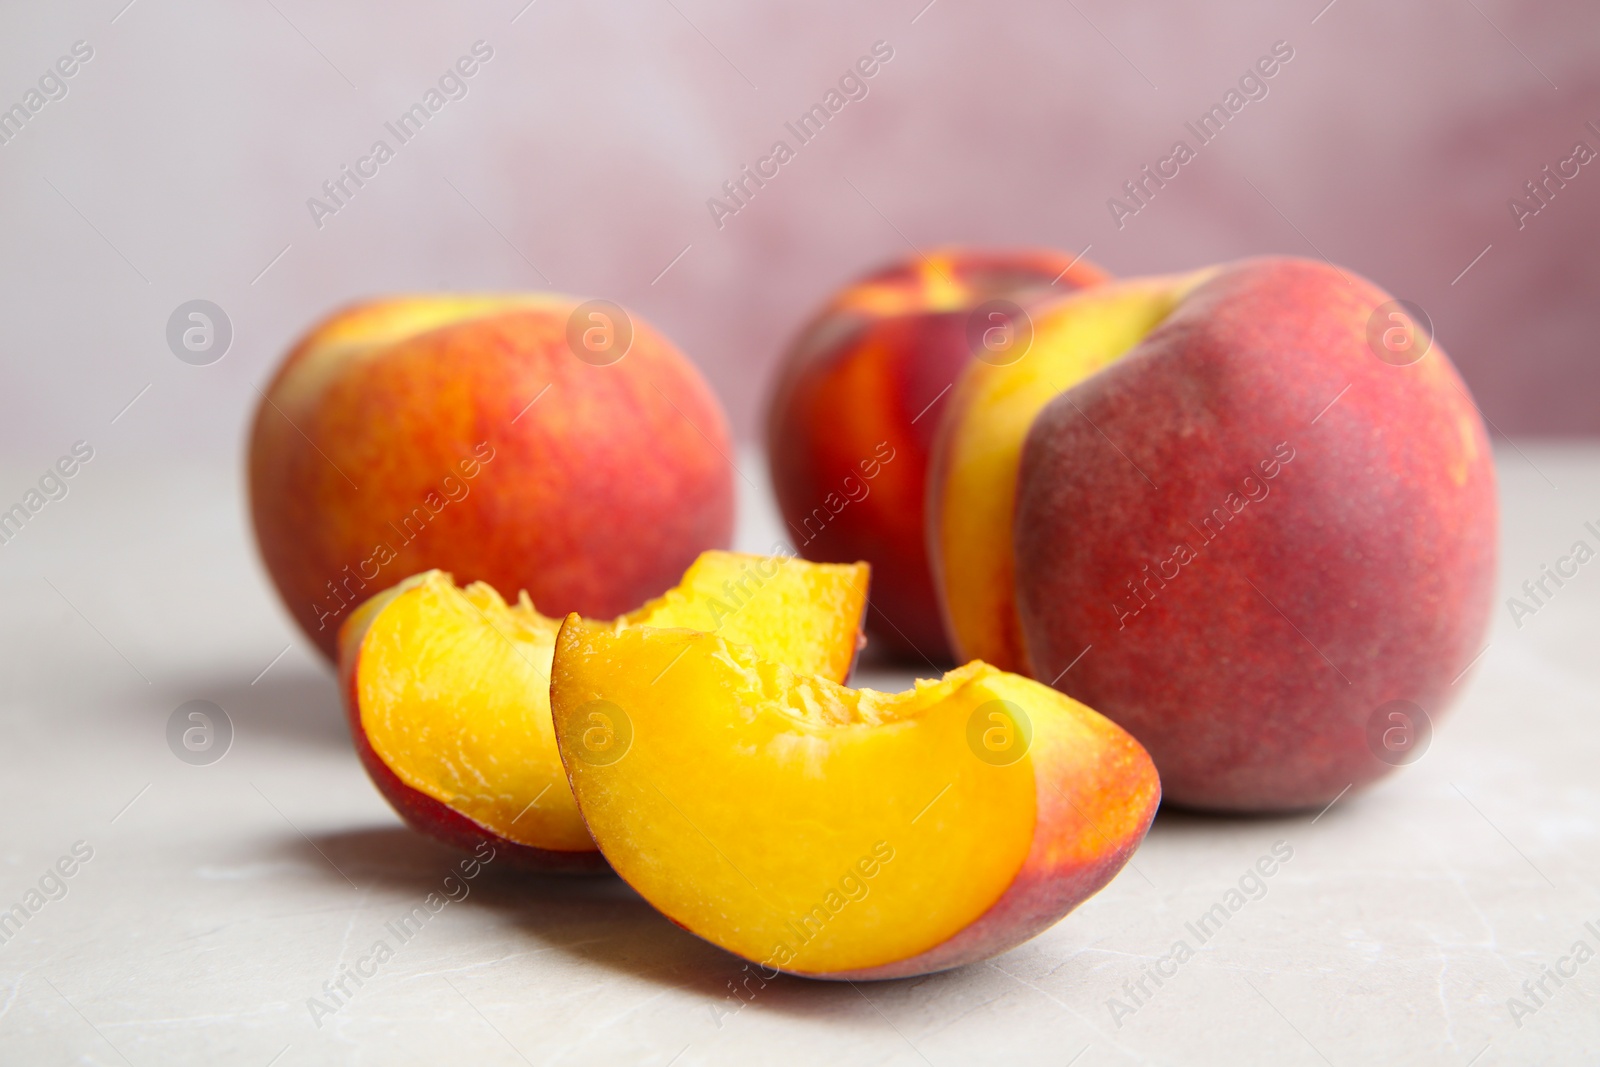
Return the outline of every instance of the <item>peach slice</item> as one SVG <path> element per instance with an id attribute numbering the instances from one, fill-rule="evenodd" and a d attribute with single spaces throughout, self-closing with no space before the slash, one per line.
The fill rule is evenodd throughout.
<path id="1" fill-rule="evenodd" d="M 550 688 L 556 738 L 579 808 L 600 849 L 617 873 L 674 922 L 725 949 L 775 970 L 832 979 L 892 978 L 934 972 L 996 955 L 1040 933 L 1110 881 L 1143 839 L 1160 799 L 1157 772 L 1143 748 L 1118 725 L 1048 687 L 977 661 L 893 696 L 805 676 L 713 634 L 589 623 L 573 614 L 558 634 Z"/>
<path id="2" fill-rule="evenodd" d="M 485 839 L 531 866 L 548 870 L 604 869 L 566 783 L 552 730 L 548 678 L 559 622 L 538 613 L 524 592 L 513 606 L 483 582 L 459 589 L 445 572 L 430 571 L 408 579 L 363 604 L 341 633 L 341 688 L 359 755 L 378 788 L 408 823 L 425 832 L 469 850 Z M 677 587 L 622 618 L 593 625 L 614 632 L 641 625 L 679 626 L 722 633 L 796 668 L 843 681 L 849 674 L 857 649 L 868 584 L 866 565 L 816 565 L 795 559 L 711 551 L 700 555 Z"/>

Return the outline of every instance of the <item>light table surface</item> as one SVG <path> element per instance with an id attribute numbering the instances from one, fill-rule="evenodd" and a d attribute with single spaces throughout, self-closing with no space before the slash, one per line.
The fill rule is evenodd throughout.
<path id="1" fill-rule="evenodd" d="M 256 561 L 233 472 L 145 467 L 107 454 L 0 552 L 0 812 L 0 910 L 33 898 L 42 905 L 0 950 L 0 1064 L 174 1064 L 704 1064 L 1125 1064 L 1593 1063 L 1600 1055 L 1600 957 L 1586 961 L 1528 1016 L 1513 1019 L 1508 1001 L 1583 941 L 1600 953 L 1600 563 L 1588 565 L 1534 616 L 1513 624 L 1504 600 L 1600 521 L 1600 450 L 1526 446 L 1500 451 L 1505 541 L 1492 641 L 1422 760 L 1315 817 L 1226 819 L 1163 811 L 1132 864 L 1103 891 L 1043 936 L 993 961 L 926 978 L 856 985 L 778 978 L 743 1005 L 728 990 L 742 963 L 666 921 L 616 879 L 535 879 L 490 866 L 403 944 L 390 925 L 443 886 L 459 856 L 405 829 L 365 778 L 347 739 L 332 678 L 281 613 Z M 171 711 L 193 698 L 226 709 L 236 732 L 226 757 L 206 767 L 179 762 L 165 740 Z M 1293 855 L 1203 944 L 1188 927 L 1276 847 Z M 383 939 L 394 952 L 336 1013 L 314 1020 L 307 1001 Z M 761 490 L 744 500 L 739 547 L 766 550 L 780 529 Z M 1128 992 L 1180 940 L 1194 952 L 1137 1000 Z M 900 688 L 912 675 L 878 670 L 863 681 Z M 746 454 L 740 464 L 759 485 L 761 464 Z"/>

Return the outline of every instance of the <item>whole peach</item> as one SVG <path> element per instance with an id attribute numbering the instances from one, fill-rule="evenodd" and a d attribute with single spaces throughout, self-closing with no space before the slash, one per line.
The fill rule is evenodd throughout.
<path id="1" fill-rule="evenodd" d="M 1101 282 L 1106 276 L 1089 262 L 1052 251 L 951 247 L 894 262 L 839 291 L 802 330 L 789 349 L 769 414 L 767 443 L 774 488 L 791 537 L 804 558 L 825 562 L 867 561 L 874 568 L 868 631 L 893 651 L 943 661 L 951 656 L 930 574 L 924 534 L 927 459 L 948 391 L 985 337 L 1027 328 L 1005 316 L 1041 293 L 1064 292 Z"/>
<path id="2" fill-rule="evenodd" d="M 726 546 L 732 532 L 733 488 L 726 421 L 717 401 L 691 363 L 650 326 L 611 303 L 535 294 L 498 296 L 422 295 L 388 298 L 345 308 L 314 328 L 293 348 L 261 399 L 249 445 L 250 503 L 261 556 L 290 612 L 314 644 L 332 661 L 340 623 L 361 600 L 411 574 L 436 567 L 509 591 L 526 590 L 546 612 L 614 616 L 671 587 L 701 550 Z"/>
<path id="3" fill-rule="evenodd" d="M 1389 739 L 1407 743 L 1445 711 L 1484 644 L 1496 564 L 1497 514 L 1494 466 L 1482 420 L 1446 355 L 1390 296 L 1364 279 L 1319 262 L 1271 257 L 1225 265 L 1181 298 L 1169 315 L 1125 355 L 1063 392 L 1040 411 L 1027 433 L 1017 480 L 1014 531 L 1017 612 L 1029 669 L 1124 726 L 1150 750 L 1170 801 L 1210 809 L 1261 811 L 1319 807 L 1405 761 Z"/>

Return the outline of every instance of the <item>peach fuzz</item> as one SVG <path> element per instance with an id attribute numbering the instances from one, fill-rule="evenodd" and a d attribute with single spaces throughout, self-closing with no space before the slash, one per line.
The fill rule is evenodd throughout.
<path id="1" fill-rule="evenodd" d="M 482 582 L 458 589 L 448 574 L 433 571 L 408 579 L 359 607 L 341 632 L 341 691 L 359 756 L 379 790 L 410 826 L 469 851 L 485 840 L 520 865 L 550 872 L 604 869 L 570 795 L 553 739 L 549 699 L 549 672 L 559 621 L 539 614 L 524 593 L 511 605 Z M 718 632 L 802 670 L 842 681 L 855 659 L 866 598 L 867 568 L 863 565 L 817 565 L 789 558 L 706 552 L 688 569 L 678 587 L 629 614 L 597 625 L 614 630 L 645 624 L 692 627 Z"/>
<path id="2" fill-rule="evenodd" d="M 617 630 L 569 616 L 558 635 L 550 688 L 557 741 L 580 811 L 612 868 L 673 922 L 735 954 L 773 969 L 815 978 L 883 979 L 935 972 L 997 955 L 1043 931 L 1112 879 L 1144 837 L 1160 799 L 1157 775 L 1143 748 L 1114 723 L 1043 685 L 975 662 L 899 695 L 848 689 L 825 679 L 801 675 L 714 635 L 639 627 Z M 622 747 L 599 755 L 591 750 L 593 723 L 602 720 L 627 737 Z"/>
<path id="3" fill-rule="evenodd" d="M 1405 701 L 1412 718 L 1437 723 L 1460 691 L 1458 681 L 1483 648 L 1495 573 L 1498 522 L 1493 461 L 1481 416 L 1447 357 L 1371 282 L 1322 262 L 1272 256 L 1225 265 L 1178 286 L 1167 312 L 1119 358 L 1064 388 L 1027 421 L 1012 486 L 1011 522 L 994 530 L 994 550 L 1010 554 L 1016 630 L 1027 672 L 1093 705 L 1144 742 L 1160 770 L 1167 800 L 1195 808 L 1253 812 L 1315 809 L 1390 772 L 1399 761 L 1382 748 L 1385 709 Z M 958 512 L 984 489 L 949 479 L 945 506 Z M 1379 340 L 1398 327 L 1420 340 L 1398 358 Z M 948 569 L 972 562 L 954 552 L 943 558 Z"/>
<path id="4" fill-rule="evenodd" d="M 1038 412 L 1061 392 L 1113 362 L 1133 346 L 1206 276 L 1201 274 L 1113 282 L 1033 307 L 1033 343 L 1004 362 L 973 361 L 955 387 L 930 458 L 926 531 L 928 551 L 946 629 L 958 659 L 982 659 L 1010 672 L 1029 673 L 1016 611 L 1016 578 L 1012 548 L 1017 473 L 1026 434 Z"/>
<path id="5" fill-rule="evenodd" d="M 502 589 L 525 589 L 552 611 L 615 616 L 670 587 L 700 551 L 725 545 L 731 536 L 734 495 L 727 424 L 717 401 L 693 366 L 648 324 L 634 316 L 611 324 L 620 343 L 631 329 L 631 345 L 620 360 L 580 359 L 569 340 L 577 299 L 552 294 L 399 296 L 360 304 L 333 314 L 296 344 L 261 398 L 249 444 L 251 514 L 264 563 L 291 614 L 316 646 L 333 659 L 339 627 L 358 603 L 405 576 L 435 567 Z"/>
<path id="6" fill-rule="evenodd" d="M 928 452 L 951 385 L 971 358 L 971 323 L 976 307 L 997 298 L 1024 303 L 1041 293 L 1065 292 L 1102 282 L 1106 276 L 1089 262 L 1048 250 L 948 247 L 895 262 L 841 289 L 802 329 L 789 348 L 769 412 L 767 446 L 774 488 L 791 538 L 805 557 L 822 561 L 866 560 L 875 572 L 868 629 L 877 641 L 901 654 L 944 660 L 951 655 L 940 620 L 926 553 L 923 516 Z"/>

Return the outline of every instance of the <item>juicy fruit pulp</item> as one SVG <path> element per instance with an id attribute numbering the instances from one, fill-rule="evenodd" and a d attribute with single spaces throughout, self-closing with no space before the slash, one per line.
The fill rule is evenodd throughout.
<path id="1" fill-rule="evenodd" d="M 1053 892 L 1049 924 L 1110 879 L 1148 827 L 1159 787 L 1140 746 L 1114 724 L 1048 687 L 976 662 L 899 695 L 849 689 L 822 678 L 807 678 L 708 633 L 597 626 L 570 615 L 558 638 L 551 692 L 557 738 L 578 803 L 602 851 L 617 872 L 670 919 L 722 947 L 769 967 L 820 977 L 873 977 L 938 970 L 1003 950 L 1043 928 L 995 906 L 1034 867 L 1085 875 L 1068 900 Z M 1077 819 L 1074 834 L 1060 833 L 1056 797 L 1097 813 L 1098 832 Z M 937 953 L 994 911 L 1004 925 L 953 954 Z M 617 747 L 594 751 L 597 739 Z"/>
<path id="2" fill-rule="evenodd" d="M 353 724 L 365 742 L 359 747 L 402 784 L 508 841 L 554 852 L 581 852 L 595 848 L 567 787 L 552 732 L 549 705 L 549 672 L 559 623 L 538 613 L 525 595 L 509 606 L 493 588 L 479 582 L 459 590 L 445 573 L 433 571 L 412 578 L 366 603 L 346 626 L 342 659 Z M 815 565 L 792 559 L 707 551 L 698 558 L 676 588 L 628 615 L 596 625 L 615 632 L 637 625 L 680 626 L 718 632 L 801 669 L 843 680 L 853 664 L 868 583 L 865 565 Z"/>

